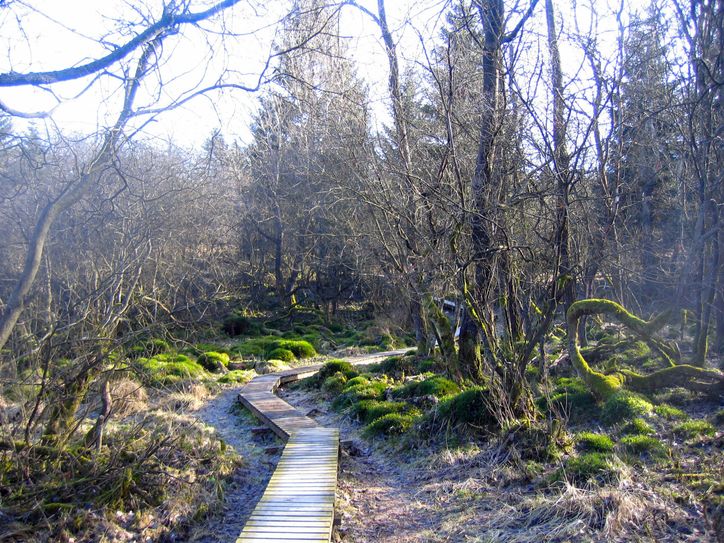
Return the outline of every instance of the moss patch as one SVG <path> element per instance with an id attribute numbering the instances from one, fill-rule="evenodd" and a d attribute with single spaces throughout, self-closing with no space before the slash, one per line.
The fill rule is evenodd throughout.
<path id="1" fill-rule="evenodd" d="M 688 418 L 688 416 L 685 412 L 680 409 L 664 403 L 654 407 L 654 412 L 659 416 L 665 419 L 670 420 L 684 420 Z"/>
<path id="2" fill-rule="evenodd" d="M 362 400 L 374 399 L 375 400 L 382 400 L 385 391 L 388 387 L 387 383 L 382 381 L 376 381 L 365 384 L 359 384 L 346 388 L 332 403 L 333 408 L 338 409 L 343 409 L 349 407 Z"/>
<path id="3" fill-rule="evenodd" d="M 219 370 L 219 365 L 227 367 L 230 361 L 230 358 L 228 354 L 214 351 L 208 351 L 198 355 L 197 361 L 206 369 L 213 372 Z"/>
<path id="4" fill-rule="evenodd" d="M 386 436 L 399 435 L 408 431 L 415 423 L 416 417 L 410 414 L 396 413 L 389 413 L 375 420 L 366 426 L 363 431 L 364 435 L 369 437 L 382 435 Z"/>
<path id="5" fill-rule="evenodd" d="M 649 435 L 654 433 L 654 428 L 647 422 L 641 418 L 635 418 L 629 422 L 624 425 L 621 429 L 621 433 L 625 435 Z"/>
<path id="6" fill-rule="evenodd" d="M 400 397 L 405 397 L 434 396 L 439 398 L 452 395 L 460 392 L 459 386 L 450 380 L 440 376 L 436 376 L 420 381 L 411 381 L 400 388 L 395 390 L 394 395 Z"/>
<path id="7" fill-rule="evenodd" d="M 197 379 L 207 375 L 203 367 L 195 361 L 185 355 L 181 354 L 163 353 L 150 358 L 139 358 L 138 362 L 142 369 L 146 377 L 151 384 L 161 384 L 166 385 L 189 379 Z"/>
<path id="8" fill-rule="evenodd" d="M 225 384 L 243 384 L 249 382 L 255 375 L 255 371 L 243 370 L 232 370 L 227 373 L 219 378 L 218 381 Z"/>
<path id="9" fill-rule="evenodd" d="M 360 401 L 354 404 L 351 409 L 351 413 L 359 418 L 362 422 L 369 423 L 383 416 L 393 413 L 403 413 L 410 410 L 410 405 L 403 402 L 382 401 L 369 399 Z"/>
<path id="10" fill-rule="evenodd" d="M 561 472 L 559 472 L 559 477 L 566 478 L 577 485 L 592 483 L 597 483 L 601 484 L 612 483 L 618 480 L 620 476 L 620 470 L 616 465 L 614 461 L 613 456 L 607 453 L 595 452 L 589 452 L 576 457 L 569 458 Z"/>
<path id="11" fill-rule="evenodd" d="M 716 431 L 713 425 L 706 421 L 697 419 L 680 423 L 674 427 L 673 431 L 675 435 L 688 439 L 692 439 L 705 436 L 713 436 Z"/>
<path id="12" fill-rule="evenodd" d="M 576 448 L 581 451 L 596 452 L 612 452 L 614 448 L 614 443 L 608 435 L 591 432 L 582 432 L 575 437 Z"/>
<path id="13" fill-rule="evenodd" d="M 647 456 L 653 459 L 664 459 L 667 455 L 667 451 L 665 446 L 657 438 L 647 435 L 632 435 L 621 438 L 619 445 L 623 451 L 629 455 L 638 456 Z"/>
<path id="14" fill-rule="evenodd" d="M 602 410 L 602 418 L 603 422 L 610 425 L 631 420 L 635 418 L 650 414 L 653 410 L 653 405 L 646 399 L 640 395 L 626 390 L 620 390 L 611 396 L 605 403 Z"/>
<path id="15" fill-rule="evenodd" d="M 490 411 L 489 396 L 489 391 L 483 387 L 473 387 L 441 401 L 437 408 L 435 415 L 437 418 L 452 425 L 465 425 L 475 429 L 488 428 L 495 427 L 497 424 L 496 419 Z"/>

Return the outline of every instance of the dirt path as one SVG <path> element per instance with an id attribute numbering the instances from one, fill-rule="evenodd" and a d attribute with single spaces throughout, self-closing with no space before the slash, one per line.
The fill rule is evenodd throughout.
<path id="1" fill-rule="evenodd" d="M 224 499 L 223 511 L 211 518 L 209 522 L 198 528 L 189 541 L 202 543 L 234 543 L 242 530 L 247 519 L 262 494 L 280 456 L 265 454 L 264 447 L 278 442 L 272 435 L 264 438 L 253 437 L 250 428 L 257 425 L 254 418 L 242 409 L 236 400 L 241 387 L 235 387 L 223 391 L 192 414 L 202 422 L 215 428 L 220 437 L 230 446 L 234 447 L 244 460 L 244 464 L 233 474 L 231 482 L 226 488 Z"/>

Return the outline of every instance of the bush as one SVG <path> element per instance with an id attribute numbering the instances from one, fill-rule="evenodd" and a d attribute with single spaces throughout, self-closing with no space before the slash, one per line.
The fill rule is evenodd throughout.
<path id="1" fill-rule="evenodd" d="M 388 386 L 386 382 L 376 381 L 365 384 L 355 385 L 347 388 L 333 401 L 332 406 L 336 409 L 344 409 L 362 400 L 371 399 L 379 400 L 383 399 L 384 393 Z"/>
<path id="2" fill-rule="evenodd" d="M 647 455 L 653 458 L 661 458 L 666 457 L 667 453 L 665 446 L 657 438 L 646 435 L 632 435 L 621 438 L 619 445 L 623 451 L 631 455 Z"/>
<path id="3" fill-rule="evenodd" d="M 293 352 L 287 349 L 281 348 L 276 348 L 269 352 L 267 356 L 269 360 L 280 360 L 286 362 L 290 362 L 295 360 L 295 356 Z"/>
<path id="4" fill-rule="evenodd" d="M 395 391 L 395 395 L 401 397 L 415 397 L 432 395 L 438 398 L 455 394 L 460 392 L 460 388 L 457 384 L 450 380 L 440 376 L 436 376 L 420 381 L 411 381 Z"/>
<path id="5" fill-rule="evenodd" d="M 696 419 L 698 420 L 692 420 L 681 423 L 674 427 L 673 431 L 675 435 L 688 439 L 691 439 L 702 436 L 713 436 L 716 430 L 708 421 Z"/>
<path id="6" fill-rule="evenodd" d="M 665 403 L 654 407 L 654 412 L 659 416 L 665 419 L 670 420 L 684 420 L 688 418 L 688 415 L 682 410 Z"/>
<path id="7" fill-rule="evenodd" d="M 352 405 L 351 413 L 356 416 L 365 423 L 369 423 L 383 416 L 393 413 L 403 413 L 409 410 L 409 404 L 401 402 L 370 400 L 369 399 L 360 401 Z"/>
<path id="8" fill-rule="evenodd" d="M 612 452 L 614 448 L 614 443 L 608 435 L 590 432 L 582 432 L 576 436 L 576 447 L 582 451 L 605 452 Z"/>
<path id="9" fill-rule="evenodd" d="M 386 435 L 384 436 L 399 435 L 405 433 L 412 427 L 415 421 L 415 417 L 409 414 L 397 413 L 389 413 L 375 420 L 366 426 L 363 431 L 366 436 L 375 436 Z"/>
<path id="10" fill-rule="evenodd" d="M 225 384 L 241 384 L 249 382 L 254 376 L 255 372 L 247 370 L 232 370 L 227 373 L 219 378 L 218 381 Z"/>
<path id="11" fill-rule="evenodd" d="M 256 363 L 254 368 L 257 373 L 261 375 L 266 374 L 274 373 L 287 370 L 289 367 L 284 361 L 276 359 L 272 359 L 264 361 L 260 361 Z"/>
<path id="12" fill-rule="evenodd" d="M 603 422 L 610 425 L 620 422 L 629 421 L 635 418 L 650 414 L 653 409 L 653 405 L 642 396 L 626 390 L 621 390 L 612 395 L 604 404 L 602 412 L 602 418 Z"/>
<path id="13" fill-rule="evenodd" d="M 262 332 L 262 328 L 261 324 L 249 318 L 237 313 L 232 313 L 225 318 L 222 323 L 222 330 L 228 335 L 232 337 L 243 335 L 256 335 Z"/>
<path id="14" fill-rule="evenodd" d="M 636 418 L 626 424 L 621 430 L 621 434 L 634 435 L 647 435 L 655 433 L 653 427 L 642 418 Z"/>
<path id="15" fill-rule="evenodd" d="M 206 369 L 213 372 L 218 370 L 220 363 L 223 367 L 227 367 L 230 361 L 230 358 L 228 354 L 214 351 L 207 351 L 198 356 L 197 361 Z"/>
<path id="16" fill-rule="evenodd" d="M 477 428 L 497 426 L 497 422 L 489 407 L 489 391 L 483 387 L 473 387 L 441 401 L 436 412 L 437 417 L 453 425 L 463 424 Z"/>
<path id="17" fill-rule="evenodd" d="M 347 379 L 342 373 L 338 372 L 338 373 L 325 379 L 322 385 L 322 390 L 330 394 L 339 394 L 345 387 Z"/>
<path id="18" fill-rule="evenodd" d="M 179 354 L 159 354 L 151 358 L 141 358 L 137 360 L 152 384 L 172 384 L 187 379 L 196 379 L 205 376 L 206 372 L 202 366 L 185 355 Z"/>
<path id="19" fill-rule="evenodd" d="M 592 482 L 601 483 L 609 483 L 617 481 L 620 476 L 620 471 L 614 462 L 613 458 L 610 454 L 599 452 L 589 452 L 576 457 L 569 458 L 563 471 L 569 480 L 576 484 L 583 484 Z"/>

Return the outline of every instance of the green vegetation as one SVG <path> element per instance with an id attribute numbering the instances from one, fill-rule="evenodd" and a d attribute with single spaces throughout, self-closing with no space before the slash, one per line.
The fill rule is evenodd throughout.
<path id="1" fill-rule="evenodd" d="M 265 361 L 259 361 L 255 364 L 254 369 L 259 375 L 273 373 L 286 370 L 290 368 L 284 361 L 276 359 L 270 359 Z"/>
<path id="2" fill-rule="evenodd" d="M 395 389 L 393 394 L 397 397 L 410 398 L 410 397 L 433 396 L 440 398 L 460 392 L 460 387 L 450 380 L 440 376 L 433 376 L 421 381 L 411 381 L 399 388 Z"/>
<path id="3" fill-rule="evenodd" d="M 315 349 L 309 342 L 302 340 L 293 340 L 281 338 L 274 336 L 262 336 L 249 339 L 234 346 L 231 351 L 234 355 L 244 357 L 244 356 L 271 359 L 280 359 L 288 362 L 298 358 L 304 359 L 312 357 L 317 354 Z"/>
<path id="4" fill-rule="evenodd" d="M 692 439 L 705 436 L 713 436 L 716 432 L 714 426 L 705 420 L 697 419 L 686 421 L 676 425 L 673 429 L 675 435 L 688 439 Z"/>
<path id="5" fill-rule="evenodd" d="M 284 348 L 276 348 L 267 353 L 267 355 L 269 360 L 280 360 L 284 362 L 290 362 L 295 360 L 296 358 L 292 351 Z"/>
<path id="6" fill-rule="evenodd" d="M 243 384 L 248 382 L 255 376 L 255 372 L 247 370 L 232 370 L 227 373 L 219 378 L 218 382 L 226 384 Z"/>
<path id="7" fill-rule="evenodd" d="M 684 420 L 688 418 L 688 415 L 682 410 L 665 403 L 664 404 L 656 405 L 654 408 L 654 412 L 659 416 L 665 419 L 670 420 Z"/>
<path id="8" fill-rule="evenodd" d="M 329 394 L 338 394 L 344 389 L 347 382 L 347 378 L 340 372 L 326 378 L 323 383 L 321 388 L 325 392 Z"/>
<path id="9" fill-rule="evenodd" d="M 654 428 L 647 422 L 641 418 L 635 418 L 629 422 L 624 425 L 621 429 L 621 433 L 625 435 L 649 435 L 654 433 Z"/>
<path id="10" fill-rule="evenodd" d="M 322 382 L 327 378 L 338 373 L 343 375 L 348 378 L 356 376 L 356 372 L 352 364 L 346 361 L 337 359 L 333 359 L 325 363 L 324 365 L 317 374 L 316 378 L 318 382 Z"/>
<path id="11" fill-rule="evenodd" d="M 588 389 L 582 379 L 562 377 L 557 380 L 555 387 L 548 396 L 543 396 L 536 400 L 537 407 L 546 412 L 566 413 L 572 421 L 578 421 L 597 416 L 599 409 L 597 402 L 594 396 Z"/>
<path id="12" fill-rule="evenodd" d="M 212 351 L 208 351 L 198 355 L 197 362 L 203 366 L 206 370 L 214 372 L 220 370 L 219 366 L 228 367 L 230 360 L 230 356 L 226 353 Z"/>
<path id="13" fill-rule="evenodd" d="M 614 448 L 614 443 L 608 435 L 590 432 L 582 432 L 577 435 L 575 439 L 577 449 L 581 451 L 604 452 L 612 452 Z"/>
<path id="14" fill-rule="evenodd" d="M 408 431 L 413 425 L 417 419 L 414 415 L 399 413 L 388 413 L 373 421 L 364 428 L 364 434 L 367 436 L 378 436 L 382 435 L 386 436 L 399 435 Z"/>
<path id="15" fill-rule="evenodd" d="M 183 380 L 198 379 L 206 376 L 206 372 L 202 366 L 187 356 L 182 354 L 163 353 L 150 358 L 139 358 L 137 362 L 143 370 L 143 375 L 146 381 L 155 385 L 167 385 L 176 383 Z"/>
<path id="16" fill-rule="evenodd" d="M 336 409 L 343 409 L 349 407 L 362 400 L 374 399 L 379 400 L 383 399 L 383 395 L 388 387 L 387 383 L 383 381 L 371 381 L 373 382 L 359 384 L 348 387 L 338 396 L 333 401 L 332 406 Z"/>
<path id="17" fill-rule="evenodd" d="M 228 336 L 233 337 L 244 335 L 257 335 L 262 333 L 263 327 L 260 323 L 250 318 L 238 313 L 232 313 L 225 318 L 222 323 L 222 329 Z"/>
<path id="18" fill-rule="evenodd" d="M 559 477 L 567 479 L 576 484 L 598 483 L 599 484 L 614 483 L 620 478 L 620 470 L 616 465 L 612 455 L 600 452 L 589 452 L 579 456 L 569 458 L 565 464 L 565 466 L 559 473 Z"/>
<path id="19" fill-rule="evenodd" d="M 153 338 L 144 341 L 132 347 L 129 353 L 131 357 L 144 357 L 148 358 L 156 355 L 170 352 L 172 348 L 166 340 L 159 338 Z"/>
<path id="20" fill-rule="evenodd" d="M 473 429 L 489 428 L 496 426 L 496 420 L 490 409 L 489 391 L 483 387 L 473 387 L 447 398 L 440 402 L 434 416 L 439 420 L 453 426 L 463 425 Z"/>
<path id="21" fill-rule="evenodd" d="M 410 410 L 410 405 L 403 402 L 381 401 L 370 399 L 362 400 L 352 405 L 351 413 L 365 423 L 369 423 L 383 416 L 394 413 L 403 413 Z"/>
<path id="22" fill-rule="evenodd" d="M 602 412 L 602 419 L 604 423 L 611 425 L 629 421 L 635 418 L 650 414 L 653 410 L 653 405 L 646 399 L 640 395 L 626 390 L 620 390 L 608 398 L 603 407 Z"/>
<path id="23" fill-rule="evenodd" d="M 619 445 L 624 452 L 630 455 L 636 455 L 640 456 L 645 455 L 651 458 L 660 459 L 667 457 L 667 449 L 657 438 L 647 435 L 630 435 L 624 437 L 619 441 Z"/>

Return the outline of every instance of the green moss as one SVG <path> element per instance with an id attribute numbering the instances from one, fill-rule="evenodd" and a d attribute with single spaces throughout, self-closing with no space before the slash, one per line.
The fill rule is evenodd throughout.
<path id="1" fill-rule="evenodd" d="M 713 436 L 716 431 L 713 425 L 704 420 L 696 419 L 688 421 L 679 424 L 674 427 L 673 431 L 675 435 L 689 439 L 705 436 Z"/>
<path id="2" fill-rule="evenodd" d="M 415 423 L 416 417 L 410 414 L 396 413 L 389 413 L 373 421 L 365 427 L 363 433 L 368 437 L 385 435 L 384 436 L 400 435 L 408 431 Z"/>
<path id="3" fill-rule="evenodd" d="M 440 376 L 435 376 L 421 381 L 412 381 L 406 384 L 394 392 L 395 396 L 402 397 L 414 397 L 427 396 L 431 395 L 440 398 L 461 392 L 459 386 L 450 380 Z"/>
<path id="4" fill-rule="evenodd" d="M 622 422 L 629 421 L 635 418 L 650 414 L 653 410 L 653 406 L 650 402 L 640 395 L 626 390 L 620 390 L 608 398 L 603 407 L 602 412 L 602 420 L 607 424 L 616 424 Z"/>
<path id="5" fill-rule="evenodd" d="M 497 425 L 496 419 L 490 410 L 490 406 L 489 391 L 483 387 L 473 387 L 441 401 L 436 411 L 436 417 L 453 425 L 466 425 L 475 428 L 493 427 Z"/>
<path id="6" fill-rule="evenodd" d="M 568 459 L 562 472 L 559 472 L 559 477 L 561 476 L 576 484 L 599 483 L 611 483 L 617 481 L 620 476 L 620 470 L 616 465 L 612 456 L 608 453 L 596 452 L 589 452 L 576 457 L 572 457 Z"/>
<path id="7" fill-rule="evenodd" d="M 652 458 L 664 459 L 667 455 L 666 447 L 657 438 L 646 435 L 631 435 L 620 438 L 619 445 L 624 452 L 630 455 L 634 455 L 639 456 L 646 455 Z"/>
<path id="8" fill-rule="evenodd" d="M 207 351 L 198 356 L 197 361 L 206 369 L 213 372 L 218 370 L 220 363 L 223 367 L 227 367 L 230 361 L 230 358 L 228 354 L 214 351 Z"/>
<path id="9" fill-rule="evenodd" d="M 347 379 L 340 371 L 336 374 L 326 378 L 323 383 L 321 388 L 325 392 L 329 394 L 339 394 L 345 387 Z"/>
<path id="10" fill-rule="evenodd" d="M 241 384 L 246 383 L 251 380 L 255 376 L 255 372 L 247 370 L 232 370 L 227 373 L 219 378 L 218 381 L 225 384 Z"/>
<path id="11" fill-rule="evenodd" d="M 632 435 L 649 435 L 654 433 L 653 427 L 642 418 L 635 418 L 629 422 L 624 425 L 621 430 L 621 434 Z"/>
<path id="12" fill-rule="evenodd" d="M 575 440 L 576 442 L 576 448 L 582 451 L 605 452 L 611 452 L 614 448 L 614 443 L 608 435 L 590 432 L 582 432 L 576 436 Z"/>
<path id="13" fill-rule="evenodd" d="M 172 384 L 185 379 L 197 379 L 206 376 L 206 372 L 202 366 L 187 356 L 182 354 L 163 353 L 150 358 L 139 358 L 138 362 L 148 380 L 153 384 Z"/>
<path id="14" fill-rule="evenodd" d="M 544 461 L 548 462 L 557 458 L 564 452 L 570 450 L 572 443 L 570 436 L 565 430 L 564 426 L 557 421 L 550 425 L 543 421 L 517 420 L 507 426 L 507 434 L 506 441 L 516 448 L 522 460 Z"/>
<path id="15" fill-rule="evenodd" d="M 381 400 L 388 386 L 386 382 L 376 381 L 365 384 L 361 384 L 350 387 L 343 391 L 332 403 L 333 408 L 338 409 L 344 409 L 362 400 L 371 399 Z"/>
<path id="16" fill-rule="evenodd" d="M 352 378 L 348 380 L 345 386 L 345 388 L 347 388 L 358 385 L 363 384 L 369 384 L 370 380 L 365 376 L 364 375 L 360 375 Z"/>
<path id="17" fill-rule="evenodd" d="M 318 354 L 315 349 L 308 341 L 302 340 L 280 339 L 276 341 L 274 348 L 277 349 L 285 349 L 292 352 L 295 357 L 302 359 L 314 357 Z"/>
<path id="18" fill-rule="evenodd" d="M 255 371 L 259 374 L 268 374 L 288 370 L 289 366 L 283 361 L 278 359 L 271 359 L 264 361 L 257 361 L 254 367 Z"/>
<path id="19" fill-rule="evenodd" d="M 414 355 L 399 355 L 386 358 L 386 359 L 381 362 L 372 366 L 369 370 L 375 373 L 383 373 L 392 376 L 398 377 L 404 374 L 407 375 L 414 375 L 420 372 Z"/>
<path id="20" fill-rule="evenodd" d="M 280 360 L 286 362 L 291 362 L 296 358 L 293 352 L 287 349 L 281 348 L 276 348 L 269 352 L 267 356 L 269 360 Z"/>
<path id="21" fill-rule="evenodd" d="M 668 404 L 661 404 L 654 407 L 654 412 L 659 416 L 668 420 L 684 420 L 688 418 L 688 415 L 682 410 L 672 406 Z"/>
<path id="22" fill-rule="evenodd" d="M 352 364 L 344 360 L 338 359 L 333 359 L 324 364 L 315 377 L 316 381 L 321 384 L 327 378 L 338 373 L 343 374 L 348 380 L 358 376 Z"/>
<path id="23" fill-rule="evenodd" d="M 536 400 L 536 404 L 542 411 L 547 412 L 566 413 L 571 421 L 578 421 L 596 417 L 599 413 L 599 407 L 595 397 L 588 389 L 584 382 L 578 378 L 567 378 L 563 377 L 556 380 L 556 387 L 551 391 L 550 395 L 541 397 Z"/>
<path id="24" fill-rule="evenodd" d="M 359 418 L 362 422 L 369 423 L 387 414 L 396 413 L 403 413 L 410 410 L 410 405 L 403 402 L 381 401 L 367 399 L 369 400 L 362 400 L 352 405 L 351 413 Z"/>

